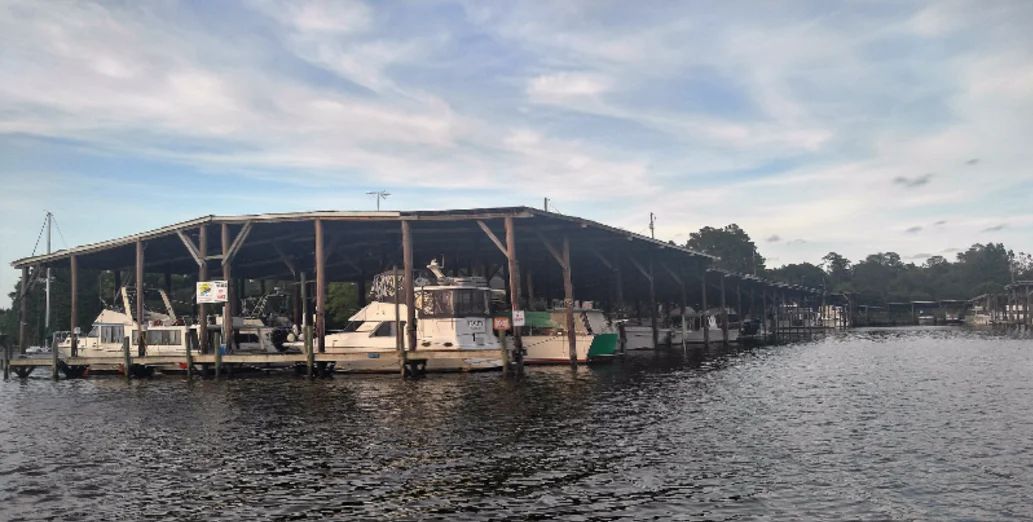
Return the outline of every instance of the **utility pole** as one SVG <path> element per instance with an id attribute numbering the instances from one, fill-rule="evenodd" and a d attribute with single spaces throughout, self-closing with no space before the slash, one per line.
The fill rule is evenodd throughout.
<path id="1" fill-rule="evenodd" d="M 655 239 L 655 217 L 654 213 L 650 212 L 650 220 L 649 227 L 652 239 Z"/>
<path id="2" fill-rule="evenodd" d="M 547 198 L 544 198 L 544 211 L 548 212 L 549 210 L 549 198 L 545 197 Z"/>
<path id="3" fill-rule="evenodd" d="M 51 298 L 51 269 L 49 263 L 46 270 L 45 299 L 45 326 L 44 330 L 45 340 L 49 338 L 50 334 Z M 46 211 L 46 244 L 47 254 L 50 254 L 52 250 L 52 234 L 51 232 L 53 216 L 52 212 Z"/>
<path id="4" fill-rule="evenodd" d="M 380 209 L 380 204 L 381 200 L 384 200 L 392 194 L 384 190 L 380 191 L 375 191 L 367 192 L 366 194 L 375 198 L 376 202 L 376 209 L 379 213 Z"/>

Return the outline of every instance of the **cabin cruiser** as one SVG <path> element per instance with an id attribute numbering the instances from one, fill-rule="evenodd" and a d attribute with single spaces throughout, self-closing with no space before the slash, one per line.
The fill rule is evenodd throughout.
<path id="1" fill-rule="evenodd" d="M 144 328 L 145 340 L 144 353 L 139 353 L 138 339 L 140 334 L 140 326 L 129 313 L 115 309 L 104 309 L 94 321 L 92 328 L 88 334 L 78 336 L 76 356 L 83 358 L 109 358 L 112 362 L 108 364 L 91 364 L 91 371 L 118 370 L 123 362 L 123 340 L 129 338 L 131 354 L 139 356 L 185 356 L 188 344 L 194 353 L 198 352 L 198 324 L 189 324 L 176 317 L 170 302 L 164 291 L 159 291 L 166 306 L 165 313 L 144 310 Z M 286 334 L 281 328 L 264 326 L 261 322 L 237 317 L 233 318 L 234 342 L 228 347 L 221 341 L 223 320 L 222 316 L 211 318 L 207 330 L 208 346 L 219 346 L 223 353 L 282 353 L 287 349 L 284 345 Z M 71 335 L 64 335 L 57 343 L 60 358 L 72 357 Z M 155 366 L 164 371 L 185 369 L 185 363 L 172 363 Z M 125 310 L 133 310 L 126 292 L 124 288 L 120 292 Z"/>
<path id="2" fill-rule="evenodd" d="M 521 342 L 524 349 L 524 363 L 530 364 L 570 363 L 569 343 L 566 324 L 567 318 L 565 309 L 554 309 L 546 312 L 525 311 L 525 324 L 521 329 Z M 577 307 L 574 311 L 576 360 L 580 363 L 612 361 L 619 340 L 617 333 L 600 310 L 589 307 Z"/>
<path id="3" fill-rule="evenodd" d="M 480 277 L 446 277 L 432 261 L 429 274 L 417 272 L 415 279 L 416 350 L 407 354 L 410 359 L 418 359 L 420 350 L 437 351 L 500 350 L 500 342 L 491 329 L 490 306 L 492 291 L 485 279 Z M 396 354 L 400 340 L 402 347 L 408 349 L 407 304 L 394 302 L 403 285 L 402 276 L 386 272 L 374 277 L 371 289 L 371 302 L 351 317 L 344 330 L 325 334 L 325 348 L 327 354 L 367 354 L 366 359 L 337 362 L 335 369 L 342 372 L 399 372 L 397 358 L 380 358 L 381 354 Z M 502 367 L 501 357 L 455 358 L 427 358 L 425 368 L 427 372 L 494 370 Z M 303 341 L 287 343 L 288 348 L 303 348 Z"/>
<path id="4" fill-rule="evenodd" d="M 653 333 L 650 319 L 635 318 L 637 319 L 626 319 L 619 322 L 619 328 L 623 329 L 626 342 L 625 350 L 648 350 L 655 349 L 657 345 L 666 345 L 671 339 L 671 329 L 660 326 L 658 328 L 658 338 L 655 346 L 653 340 Z"/>

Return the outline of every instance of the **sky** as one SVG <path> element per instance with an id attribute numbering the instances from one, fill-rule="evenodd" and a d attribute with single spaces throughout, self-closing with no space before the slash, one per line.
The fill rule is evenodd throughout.
<path id="1" fill-rule="evenodd" d="M 646 234 L 650 211 L 656 215 L 656 237 L 681 243 L 702 226 L 739 225 L 751 235 L 772 266 L 819 259 L 832 250 L 852 259 L 887 250 L 919 264 L 932 255 L 952 256 L 974 243 L 1000 242 L 1017 251 L 1033 251 L 1033 1 L 752 1 L 706 2 L 582 0 L 481 2 L 156 1 L 60 2 L 0 0 L 0 245 L 0 287 L 5 295 L 18 278 L 9 262 L 32 254 L 46 210 L 56 215 L 55 249 L 113 238 L 209 214 L 376 208 L 369 191 L 388 190 L 384 208 L 405 210 L 524 205 L 539 207 L 550 197 L 552 209 Z"/>

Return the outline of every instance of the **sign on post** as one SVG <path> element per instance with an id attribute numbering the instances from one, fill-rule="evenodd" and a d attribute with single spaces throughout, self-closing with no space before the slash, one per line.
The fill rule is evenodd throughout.
<path id="1" fill-rule="evenodd" d="M 225 303 L 228 299 L 228 286 L 227 281 L 223 280 L 217 281 L 207 281 L 197 282 L 196 293 L 196 302 L 199 304 Z"/>
<path id="2" fill-rule="evenodd" d="M 523 310 L 515 310 L 512 312 L 513 326 L 517 327 L 521 327 L 525 326 L 525 314 Z"/>
<path id="3" fill-rule="evenodd" d="M 510 319 L 507 317 L 493 317 L 493 329 L 497 331 L 508 331 L 510 328 Z"/>

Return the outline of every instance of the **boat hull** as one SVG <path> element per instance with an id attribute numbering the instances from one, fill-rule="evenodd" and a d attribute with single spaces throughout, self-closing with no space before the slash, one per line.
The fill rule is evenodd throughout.
<path id="1" fill-rule="evenodd" d="M 651 327 L 635 326 L 625 326 L 626 346 L 625 350 L 648 350 L 655 349 L 652 336 L 652 331 Z M 668 329 L 660 328 L 658 338 L 658 345 L 666 345 L 671 337 L 671 333 Z"/>
<path id="2" fill-rule="evenodd" d="M 570 364 L 568 336 L 564 335 L 547 336 L 541 335 L 533 335 L 520 338 L 525 351 L 524 364 Z M 593 335 L 577 335 L 575 340 L 576 346 L 576 360 L 580 363 L 606 362 L 612 360 L 619 340 L 617 334 L 610 333 Z"/>

